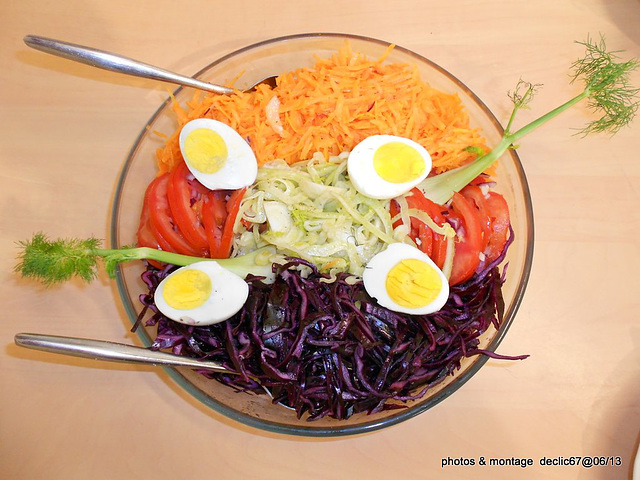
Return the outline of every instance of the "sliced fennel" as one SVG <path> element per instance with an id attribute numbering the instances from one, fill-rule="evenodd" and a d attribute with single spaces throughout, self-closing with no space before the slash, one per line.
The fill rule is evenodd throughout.
<path id="1" fill-rule="evenodd" d="M 313 262 L 323 271 L 334 273 L 342 271 L 359 276 L 370 259 L 387 245 L 398 240 L 395 236 L 388 208 L 388 201 L 373 200 L 358 193 L 347 177 L 346 168 L 347 152 L 326 161 L 321 154 L 314 155 L 310 160 L 290 166 L 283 162 L 275 161 L 260 168 L 256 182 L 245 195 L 240 211 L 242 223 L 235 245 L 235 250 L 241 254 L 266 245 L 274 245 L 278 251 Z"/>

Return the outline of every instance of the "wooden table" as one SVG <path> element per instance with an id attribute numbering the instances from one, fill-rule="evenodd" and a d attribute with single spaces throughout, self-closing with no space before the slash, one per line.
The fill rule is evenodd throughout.
<path id="1" fill-rule="evenodd" d="M 30 331 L 136 343 L 114 286 L 103 278 L 87 287 L 75 283 L 45 290 L 14 275 L 16 243 L 41 230 L 55 236 L 106 236 L 117 175 L 140 128 L 167 95 L 167 87 L 156 82 L 122 77 L 29 50 L 21 40 L 29 32 L 98 47 L 190 74 L 225 53 L 271 37 L 304 32 L 332 31 L 371 36 L 397 43 L 432 59 L 462 80 L 505 122 L 511 106 L 505 94 L 521 77 L 544 85 L 531 111 L 523 113 L 521 121 L 552 108 L 578 91 L 568 81 L 568 65 L 583 52 L 573 41 L 604 33 L 610 47 L 640 57 L 640 4 L 637 0 L 525 1 L 445 2 L 434 0 L 344 2 L 329 0 L 206 2 L 63 0 L 59 2 L 25 0 L 4 3 L 0 35 L 1 215 L 1 339 L 0 470 L 6 479 L 220 478 L 231 479 L 547 478 L 628 479 L 640 429 L 640 344 L 638 278 L 640 267 L 640 120 L 615 136 L 576 137 L 573 131 L 591 118 L 584 106 L 576 107 L 526 139 L 519 150 L 529 179 L 535 211 L 536 241 L 534 265 L 526 295 L 514 324 L 498 350 L 505 354 L 530 353 L 527 361 L 511 363 L 491 361 L 453 396 L 417 418 L 385 430 L 360 436 L 334 439 L 295 438 L 260 432 L 227 420 L 195 401 L 157 369 L 100 363 L 23 350 L 13 345 L 14 333 Z M 541 457 L 620 456 L 621 467 L 540 466 Z M 534 466 L 441 466 L 443 459 L 532 458 Z"/>

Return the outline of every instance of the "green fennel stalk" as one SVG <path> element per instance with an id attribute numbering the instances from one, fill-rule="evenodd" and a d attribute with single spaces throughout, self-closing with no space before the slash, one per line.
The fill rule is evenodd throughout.
<path id="1" fill-rule="evenodd" d="M 124 262 L 146 259 L 179 266 L 185 266 L 196 262 L 213 260 L 199 257 L 195 257 L 144 247 L 127 247 L 113 250 L 100 248 L 101 241 L 95 238 L 83 239 L 61 239 L 51 240 L 42 233 L 36 233 L 31 240 L 18 242 L 21 251 L 18 257 L 20 261 L 14 270 L 24 277 L 36 279 L 48 286 L 67 281 L 76 276 L 89 283 L 96 277 L 99 261 L 103 260 L 107 274 L 114 278 L 117 265 Z M 223 267 L 244 278 L 249 274 L 264 276 L 268 280 L 273 277 L 271 256 L 274 252 L 272 248 L 266 247 L 246 255 L 228 259 L 214 259 Z"/>
<path id="2" fill-rule="evenodd" d="M 578 80 L 584 81 L 584 90 L 568 101 L 519 129 L 512 132 L 513 122 L 518 111 L 528 107 L 539 86 L 520 80 L 514 92 L 509 95 L 514 105 L 511 115 L 501 140 L 490 152 L 478 156 L 472 163 L 436 176 L 427 178 L 418 186 L 427 198 L 439 204 L 445 204 L 451 197 L 489 167 L 510 148 L 516 148 L 517 142 L 542 125 L 583 100 L 588 99 L 588 107 L 602 115 L 581 130 L 583 135 L 595 132 L 607 132 L 614 134 L 623 127 L 629 124 L 638 110 L 639 102 L 637 96 L 640 89 L 631 87 L 629 83 L 629 74 L 639 66 L 638 60 L 634 59 L 626 62 L 617 62 L 617 52 L 607 51 L 605 41 L 602 36 L 599 42 L 594 42 L 589 38 L 584 42 L 577 42 L 586 47 L 585 56 L 572 64 L 572 83 Z"/>

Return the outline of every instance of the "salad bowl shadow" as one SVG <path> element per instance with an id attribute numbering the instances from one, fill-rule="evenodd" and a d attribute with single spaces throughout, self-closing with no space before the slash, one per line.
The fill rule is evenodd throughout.
<path id="1" fill-rule="evenodd" d="M 176 385 L 210 408 L 234 421 L 271 432 L 294 435 L 330 437 L 370 432 L 408 420 L 441 402 L 457 390 L 489 360 L 485 354 L 463 358 L 459 369 L 428 391 L 422 398 L 405 403 L 404 408 L 385 410 L 373 414 L 357 413 L 343 421 L 327 417 L 311 421 L 297 417 L 295 412 L 272 402 L 270 396 L 239 392 L 189 369 L 165 368 Z M 205 67 L 196 76 L 201 79 L 225 86 L 243 72 L 234 85 L 240 89 L 248 88 L 265 77 L 313 65 L 317 57 L 329 57 L 348 42 L 352 50 L 371 58 L 381 57 L 389 49 L 389 43 L 375 39 L 351 35 L 314 33 L 275 38 L 246 47 L 225 56 Z M 505 260 L 508 266 L 503 287 L 504 316 L 500 328 L 487 330 L 480 338 L 480 349 L 494 352 L 514 321 L 525 291 L 532 263 L 534 230 L 532 205 L 525 173 L 515 150 L 510 150 L 499 160 L 494 177 L 497 191 L 503 195 L 509 205 L 514 238 Z M 143 127 L 123 167 L 116 188 L 111 217 L 111 248 L 117 248 L 135 243 L 145 188 L 156 175 L 155 150 L 163 145 L 164 139 L 155 132 L 171 133 L 179 126 L 171 108 L 171 100 L 167 99 Z M 430 60 L 396 45 L 388 55 L 386 62 L 415 64 L 423 80 L 442 92 L 457 94 L 468 112 L 471 125 L 480 129 L 489 146 L 497 144 L 503 133 L 500 123 L 481 100 L 457 78 Z M 145 268 L 140 262 L 117 267 L 116 284 L 126 314 L 134 325 L 143 307 L 137 298 L 147 290 L 140 277 Z M 154 328 L 145 326 L 143 321 L 136 333 L 143 345 L 149 347 L 155 335 Z M 176 100 L 182 104 L 193 96 L 193 90 L 180 88 L 173 93 Z"/>

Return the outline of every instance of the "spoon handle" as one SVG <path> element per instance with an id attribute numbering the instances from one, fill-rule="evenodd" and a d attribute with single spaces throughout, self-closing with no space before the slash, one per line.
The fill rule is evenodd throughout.
<path id="1" fill-rule="evenodd" d="M 204 361 L 153 350 L 135 346 L 111 342 L 79 338 L 28 333 L 20 333 L 15 335 L 15 343 L 19 346 L 37 350 L 98 360 L 103 360 L 117 362 L 171 366 L 180 366 L 224 372 L 230 374 L 236 373 L 228 370 L 218 363 L 210 361 Z"/>
<path id="2" fill-rule="evenodd" d="M 79 45 L 33 35 L 26 35 L 24 39 L 25 44 L 40 51 L 99 68 L 129 75 L 158 80 L 213 92 L 220 94 L 231 94 L 234 89 L 205 82 L 189 77 L 181 75 L 141 62 L 116 54 Z"/>

